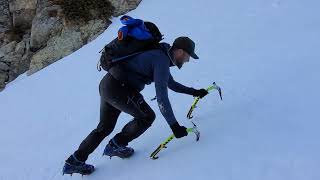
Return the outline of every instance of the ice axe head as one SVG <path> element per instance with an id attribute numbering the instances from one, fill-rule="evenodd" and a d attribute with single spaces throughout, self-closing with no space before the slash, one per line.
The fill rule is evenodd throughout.
<path id="1" fill-rule="evenodd" d="M 215 82 L 213 82 L 213 87 L 218 90 L 220 97 L 221 101 L 222 99 L 222 93 L 221 89 L 218 85 L 217 86 Z"/>
<path id="2" fill-rule="evenodd" d="M 193 125 L 192 132 L 195 133 L 196 137 L 196 141 L 199 141 L 200 137 L 200 132 L 195 124 L 192 122 Z"/>

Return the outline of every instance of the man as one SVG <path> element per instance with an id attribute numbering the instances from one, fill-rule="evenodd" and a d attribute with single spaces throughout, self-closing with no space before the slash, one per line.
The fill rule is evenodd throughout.
<path id="1" fill-rule="evenodd" d="M 196 96 L 201 98 L 209 93 L 204 89 L 197 90 L 193 88 L 185 86 L 175 81 L 169 72 L 169 67 L 176 65 L 180 69 L 190 58 L 199 59 L 194 51 L 195 47 L 195 43 L 188 37 L 178 37 L 171 46 L 165 43 L 160 43 L 161 48 L 150 50 L 132 57 L 123 63 L 111 68 L 101 81 L 99 86 L 99 90 L 101 98 L 100 113 L 100 121 L 98 125 L 83 141 L 75 152 L 67 159 L 63 169 L 64 174 L 80 173 L 81 174 L 91 174 L 94 170 L 93 166 L 85 163 L 89 155 L 95 150 L 105 137 L 109 135 L 113 130 L 119 116 L 122 111 L 133 116 L 133 120 L 126 124 L 120 133 L 116 134 L 109 142 L 105 148 L 103 154 L 111 157 L 116 156 L 123 158 L 128 158 L 133 155 L 135 149 L 127 147 L 128 143 L 135 139 L 145 132 L 151 125 L 156 117 L 154 112 L 144 99 L 140 91 L 143 90 L 145 85 L 154 82 L 155 86 L 158 105 L 160 110 L 173 132 L 176 138 L 187 136 L 186 127 L 180 126 L 174 115 L 168 96 L 168 88 L 176 92 Z"/>

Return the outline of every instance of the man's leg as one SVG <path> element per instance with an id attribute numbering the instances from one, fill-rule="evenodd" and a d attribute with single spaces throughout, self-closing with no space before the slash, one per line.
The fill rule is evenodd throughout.
<path id="1" fill-rule="evenodd" d="M 101 87 L 101 95 L 104 99 L 107 102 L 114 107 L 120 110 L 133 116 L 135 118 L 123 127 L 121 132 L 116 135 L 112 140 L 115 144 L 122 146 L 126 146 L 129 142 L 138 137 L 148 129 L 151 125 L 155 119 L 155 113 L 151 108 L 145 101 L 140 93 L 132 88 L 120 82 L 112 77 L 111 75 L 107 74 L 102 82 Z M 109 84 L 103 83 L 108 82 Z"/>
<path id="2" fill-rule="evenodd" d="M 83 175 L 91 174 L 94 170 L 94 166 L 85 163 L 88 157 L 98 146 L 105 137 L 111 133 L 115 126 L 117 119 L 121 112 L 117 109 L 113 107 L 101 98 L 100 109 L 100 121 L 96 129 L 93 130 L 83 141 L 80 145 L 77 151 L 68 158 L 63 168 L 63 174 L 68 174 L 79 173 Z"/>
<path id="3" fill-rule="evenodd" d="M 134 116 L 134 119 L 125 125 L 120 133 L 119 133 L 113 138 L 110 141 L 106 147 L 103 154 L 111 157 L 113 156 L 117 156 L 121 158 L 127 158 L 133 155 L 134 149 L 130 147 L 126 147 L 132 140 L 138 137 L 146 131 L 151 125 L 155 118 L 155 114 L 148 104 L 144 101 L 142 95 L 140 94 L 136 96 L 130 97 L 126 103 L 118 103 L 122 101 L 116 102 L 116 107 L 121 109 L 121 110 Z"/>
<path id="4" fill-rule="evenodd" d="M 156 117 L 154 112 L 148 104 L 146 103 L 141 94 L 137 94 L 136 96 L 130 97 L 128 99 L 127 104 L 123 105 L 125 106 L 120 109 L 123 111 L 131 115 L 135 118 L 123 127 L 122 131 L 115 136 L 114 139 L 118 144 L 125 146 L 127 146 L 129 142 L 130 142 L 138 137 L 146 131 L 152 124 Z"/>
<path id="5" fill-rule="evenodd" d="M 101 98 L 100 109 L 100 121 L 96 129 L 95 129 L 83 140 L 78 149 L 75 153 L 74 153 L 78 160 L 82 161 L 86 161 L 89 155 L 97 148 L 104 138 L 110 134 L 113 130 L 116 124 L 118 118 L 121 112 L 121 111 L 117 109 L 111 105 Z"/>

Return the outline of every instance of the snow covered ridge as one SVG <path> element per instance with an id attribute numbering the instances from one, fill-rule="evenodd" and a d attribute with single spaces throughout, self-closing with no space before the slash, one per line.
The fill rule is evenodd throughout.
<path id="1" fill-rule="evenodd" d="M 320 104 L 319 96 L 320 88 L 318 84 L 320 75 L 319 68 L 320 27 L 318 19 L 320 15 L 318 9 L 320 2 L 313 0 L 306 1 L 290 0 L 275 1 L 271 0 L 217 1 L 165 1 L 148 0 L 142 1 L 138 8 L 127 14 L 133 17 L 145 19 L 156 23 L 165 36 L 165 41 L 170 43 L 177 37 L 183 35 L 191 37 L 196 43 L 196 49 L 200 58 L 198 61 L 191 61 L 181 69 L 171 69 L 175 80 L 189 86 L 206 88 L 214 81 L 223 88 L 223 103 L 216 93 L 211 93 L 199 102 L 192 118 L 201 133 L 201 138 L 197 143 L 192 135 L 178 140 L 174 138 L 166 149 L 162 150 L 158 160 L 150 160 L 150 154 L 172 133 L 159 111 L 155 101 L 149 101 L 155 94 L 153 85 L 148 86 L 142 93 L 148 103 L 156 113 L 156 119 L 153 125 L 138 139 L 130 144 L 136 152 L 132 158 L 126 160 L 102 157 L 103 150 L 108 141 L 132 118 L 128 115 L 121 114 L 113 134 L 106 138 L 89 158 L 88 163 L 95 165 L 96 170 L 91 176 L 62 176 L 61 172 L 65 159 L 75 150 L 86 135 L 97 125 L 99 118 L 99 103 L 98 84 L 104 74 L 96 72 L 96 65 L 101 47 L 114 38 L 120 24 L 116 18 L 108 29 L 93 41 L 72 54 L 37 73 L 13 82 L 0 94 L 0 160 L 0 180 L 18 179 L 29 180 L 92 179 L 101 180 L 151 179 L 156 180 L 170 179 L 269 180 L 320 180 L 319 165 L 320 160 L 319 125 L 318 108 Z M 171 103 L 177 120 L 190 129 L 192 125 L 186 117 L 194 98 L 169 91 Z"/>

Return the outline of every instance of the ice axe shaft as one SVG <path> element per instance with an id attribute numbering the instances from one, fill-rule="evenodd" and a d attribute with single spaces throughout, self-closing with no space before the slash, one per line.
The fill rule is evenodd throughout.
<path id="1" fill-rule="evenodd" d="M 161 143 L 155 151 L 151 153 L 150 158 L 154 160 L 159 158 L 158 157 L 157 155 L 162 149 L 167 148 L 166 146 L 169 142 L 175 138 L 175 137 L 173 134 L 171 135 L 162 143 Z M 188 128 L 187 130 L 188 134 L 191 133 L 195 133 L 196 137 L 196 141 L 199 141 L 200 136 L 200 132 L 198 131 L 197 127 L 193 122 L 193 126 L 192 128 Z"/>

